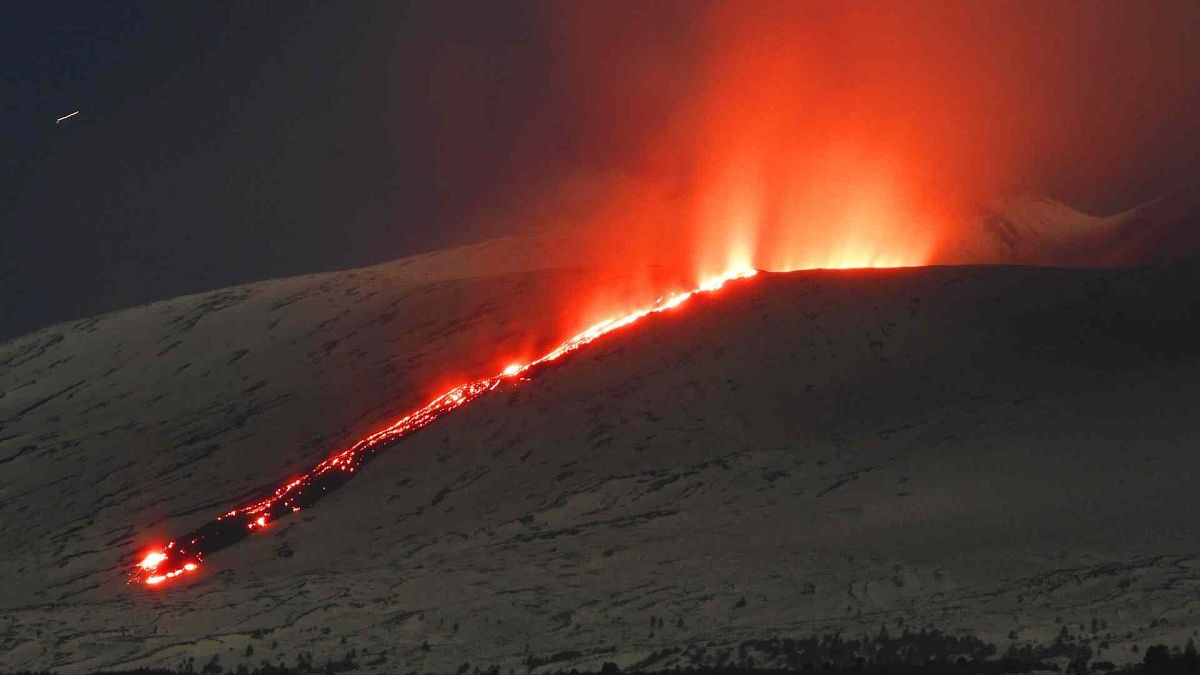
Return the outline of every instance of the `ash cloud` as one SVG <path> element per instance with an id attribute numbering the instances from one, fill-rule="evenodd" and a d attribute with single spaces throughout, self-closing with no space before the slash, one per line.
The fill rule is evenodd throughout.
<path id="1" fill-rule="evenodd" d="M 791 266 L 913 263 L 964 254 L 955 239 L 983 203 L 1010 194 L 1046 195 L 1091 214 L 1113 213 L 1195 182 L 1200 165 L 1195 2 L 771 3 L 739 2 L 403 3 L 153 6 L 80 10 L 64 25 L 56 10 L 29 8 L 14 17 L 4 43 L 13 49 L 12 106 L 3 115 L 9 159 L 0 179 L 0 339 L 66 319 L 250 281 L 366 265 L 535 227 L 572 233 L 562 258 L 686 282 L 736 262 L 783 270 Z M 54 125 L 53 118 L 78 107 L 87 111 L 71 125 Z"/>
<path id="2" fill-rule="evenodd" d="M 1091 214 L 1115 213 L 1194 183 L 1198 174 L 1200 49 L 1188 40 L 1200 16 L 1193 3 L 903 3 L 886 5 L 742 2 L 734 3 L 572 4 L 547 6 L 541 18 L 555 58 L 553 106 L 533 106 L 527 130 L 514 141 L 516 155 L 556 156 L 552 171 L 511 191 L 510 207 L 490 211 L 496 232 L 524 223 L 581 228 L 583 247 L 611 265 L 665 267 L 698 277 L 744 263 L 774 269 L 928 263 L 955 257 L 958 239 L 989 200 L 1015 194 L 1047 195 Z"/>

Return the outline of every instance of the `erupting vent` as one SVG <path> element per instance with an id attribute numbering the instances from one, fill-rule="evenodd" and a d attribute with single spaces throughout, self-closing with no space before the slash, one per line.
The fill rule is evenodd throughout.
<path id="1" fill-rule="evenodd" d="M 274 521 L 312 505 L 328 492 L 349 480 L 359 468 L 377 452 L 503 384 L 527 381 L 535 374 L 535 369 L 582 348 L 605 335 L 636 322 L 646 316 L 678 307 L 697 294 L 714 292 L 730 281 L 754 276 L 757 272 L 751 268 L 711 278 L 690 291 L 659 297 L 652 306 L 597 323 L 567 340 L 551 351 L 529 363 L 509 365 L 499 374 L 458 386 L 440 395 L 427 404 L 321 462 L 300 476 L 286 482 L 269 495 L 245 506 L 228 511 L 193 531 L 144 554 L 129 577 L 129 583 L 139 583 L 154 587 L 199 569 L 205 557 L 268 527 Z"/>

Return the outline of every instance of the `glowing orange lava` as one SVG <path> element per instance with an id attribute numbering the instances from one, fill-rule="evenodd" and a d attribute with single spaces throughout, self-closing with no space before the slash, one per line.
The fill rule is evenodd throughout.
<path id="1" fill-rule="evenodd" d="M 501 373 L 458 386 L 440 395 L 424 406 L 400 418 L 386 427 L 367 436 L 318 464 L 306 473 L 283 484 L 268 496 L 246 506 L 226 512 L 192 532 L 144 554 L 129 576 L 129 582 L 155 586 L 197 570 L 206 556 L 265 528 L 273 521 L 310 505 L 330 490 L 340 485 L 376 452 L 431 423 L 445 414 L 462 406 L 507 382 L 517 383 L 529 380 L 538 366 L 546 365 L 646 316 L 679 307 L 698 294 L 715 292 L 732 280 L 747 279 L 758 274 L 754 269 L 737 269 L 705 280 L 692 290 L 661 296 L 650 306 L 596 323 L 573 336 L 540 357 L 526 363 L 516 363 L 506 366 Z"/>

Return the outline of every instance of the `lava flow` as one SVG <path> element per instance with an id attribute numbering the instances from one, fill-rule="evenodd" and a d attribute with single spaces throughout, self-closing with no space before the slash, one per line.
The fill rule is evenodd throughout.
<path id="1" fill-rule="evenodd" d="M 527 363 L 508 365 L 501 373 L 458 386 L 440 395 L 424 406 L 400 418 L 385 428 L 369 435 L 321 462 L 302 475 L 286 482 L 269 495 L 243 507 L 230 510 L 198 528 L 144 554 L 129 577 L 129 582 L 155 586 L 198 570 L 206 556 L 227 547 L 264 528 L 278 519 L 312 505 L 328 492 L 349 480 L 357 470 L 380 450 L 437 420 L 442 416 L 499 387 L 503 383 L 529 381 L 538 366 L 546 365 L 646 316 L 678 307 L 697 294 L 714 292 L 732 280 L 749 278 L 758 273 L 752 269 L 744 269 L 708 279 L 692 290 L 658 298 L 651 306 L 599 322 L 570 338 L 542 356 Z"/>

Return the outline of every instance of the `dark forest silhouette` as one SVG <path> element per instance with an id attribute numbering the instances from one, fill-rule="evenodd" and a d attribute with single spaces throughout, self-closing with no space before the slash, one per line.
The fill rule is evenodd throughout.
<path id="1" fill-rule="evenodd" d="M 1118 666 L 1107 660 L 1094 660 L 1091 647 L 1071 637 L 1065 627 L 1051 644 L 1012 645 L 999 657 L 996 646 L 973 636 L 953 636 L 937 630 L 907 631 L 893 638 L 882 627 L 879 636 L 850 640 L 834 633 L 820 638 L 749 640 L 734 648 L 721 648 L 715 655 L 716 664 L 654 669 L 647 665 L 682 650 L 678 647 L 657 652 L 641 662 L 624 669 L 608 661 L 597 671 L 546 667 L 552 664 L 583 658 L 582 652 L 562 652 L 544 657 L 528 657 L 524 672 L 462 664 L 455 675 L 522 675 L 535 669 L 546 675 L 790 675 L 848 674 L 871 675 L 991 675 L 1056 672 L 1071 675 L 1179 675 L 1200 673 L 1200 660 L 1193 638 L 1183 647 L 1158 644 L 1146 649 L 1141 662 Z M 310 653 L 298 653 L 294 665 L 264 661 L 257 667 L 222 668 L 218 656 L 198 668 L 194 659 L 187 659 L 176 669 L 139 669 L 119 671 L 97 671 L 91 675 L 328 675 L 351 671 L 369 671 L 415 675 L 423 671 L 401 667 L 392 668 L 383 660 L 367 660 L 351 649 L 341 660 L 315 664 Z M 10 673 L 6 675 L 53 675 L 52 671 Z M 782 658 L 784 667 L 759 667 L 760 662 L 778 663 Z M 253 654 L 252 647 L 248 647 L 246 657 Z"/>

